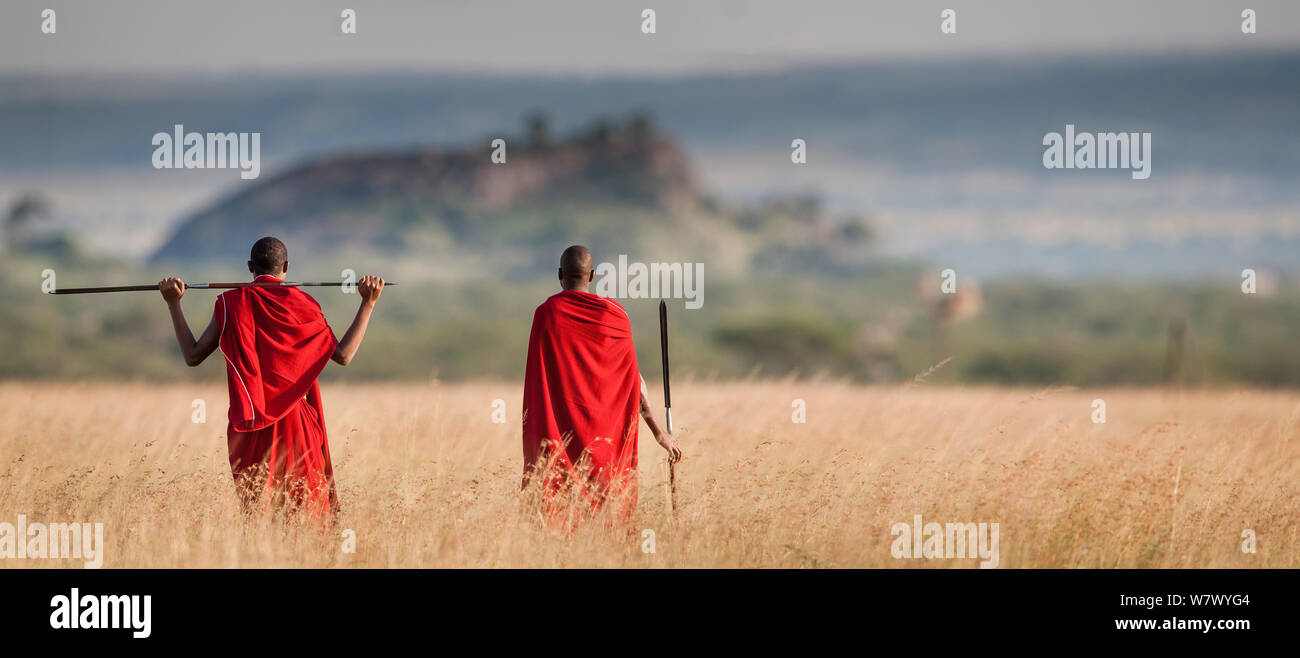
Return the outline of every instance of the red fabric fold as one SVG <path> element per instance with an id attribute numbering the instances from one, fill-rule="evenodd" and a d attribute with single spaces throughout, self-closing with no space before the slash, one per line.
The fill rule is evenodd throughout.
<path id="1" fill-rule="evenodd" d="M 608 500 L 617 499 L 619 513 L 628 514 L 635 510 L 637 491 L 637 451 L 640 378 L 628 315 L 619 302 L 590 293 L 569 290 L 554 295 L 536 309 L 530 337 L 526 369 L 523 406 L 524 485 L 534 473 L 542 473 L 542 492 L 554 513 L 563 491 L 576 490 L 596 511 Z"/>
<path id="2" fill-rule="evenodd" d="M 318 304 L 310 295 L 295 287 L 273 288 L 233 288 L 219 296 L 213 314 L 221 329 L 219 346 L 226 360 L 230 400 L 228 438 L 232 472 L 247 506 L 260 501 L 265 508 L 276 507 L 304 508 L 314 518 L 327 518 L 338 508 L 323 418 L 323 407 L 317 378 L 336 349 L 337 341 Z M 280 281 L 271 276 L 258 276 L 256 281 Z"/>

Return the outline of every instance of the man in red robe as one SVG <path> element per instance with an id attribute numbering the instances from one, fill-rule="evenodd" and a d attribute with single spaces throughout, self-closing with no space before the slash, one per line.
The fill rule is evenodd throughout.
<path id="1" fill-rule="evenodd" d="M 637 495 L 637 469 L 638 411 L 672 462 L 682 459 L 675 437 L 658 426 L 648 400 L 645 383 L 639 372 L 628 314 L 617 301 L 587 292 L 594 275 L 592 254 L 584 247 L 574 245 L 562 253 L 558 275 L 563 290 L 549 298 L 535 310 L 527 358 L 523 408 L 524 486 L 528 486 L 534 476 L 542 478 L 540 490 L 545 504 L 552 516 L 564 508 L 561 499 L 570 494 L 586 501 L 594 513 L 608 501 L 617 501 L 617 513 L 625 518 L 635 510 Z"/>
<path id="2" fill-rule="evenodd" d="M 329 522 L 338 508 L 317 377 L 330 359 L 344 366 L 351 361 L 363 339 L 370 315 L 385 283 L 382 278 L 366 276 L 357 284 L 361 306 L 341 342 L 336 339 L 317 302 L 299 287 L 244 287 L 225 291 L 216 300 L 212 320 L 198 340 L 194 339 L 179 302 L 186 289 L 181 279 L 167 278 L 158 284 L 169 309 L 178 342 L 188 366 L 197 366 L 219 347 L 226 359 L 230 403 L 227 435 L 231 469 L 244 509 L 302 511 L 314 520 Z M 247 266 L 257 282 L 282 282 L 289 269 L 286 246 L 275 237 L 265 237 L 254 243 Z"/>

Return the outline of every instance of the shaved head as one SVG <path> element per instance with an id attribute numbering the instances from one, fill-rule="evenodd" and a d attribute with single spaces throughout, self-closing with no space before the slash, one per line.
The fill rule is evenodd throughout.
<path id="1" fill-rule="evenodd" d="M 560 258 L 559 277 L 565 290 L 572 289 L 585 290 L 593 277 L 593 258 L 591 253 L 586 247 L 579 245 L 573 245 L 564 250 Z"/>
<path id="2" fill-rule="evenodd" d="M 258 275 L 267 274 L 280 277 L 285 271 L 285 266 L 288 262 L 287 249 L 283 243 L 277 238 L 268 236 L 260 239 L 254 243 L 250 252 L 249 263 L 250 271 Z"/>

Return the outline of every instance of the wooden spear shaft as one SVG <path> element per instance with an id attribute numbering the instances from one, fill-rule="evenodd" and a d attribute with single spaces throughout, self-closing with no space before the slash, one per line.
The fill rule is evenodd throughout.
<path id="1" fill-rule="evenodd" d="M 353 282 L 265 282 L 235 282 L 185 283 L 186 290 L 193 289 L 228 289 L 250 287 L 338 287 L 357 284 Z M 87 294 L 138 291 L 158 291 L 158 284 L 71 288 L 59 288 L 54 290 L 49 294 Z M 395 282 L 385 282 L 385 287 L 399 285 Z"/>
<path id="2" fill-rule="evenodd" d="M 659 311 L 661 340 L 662 372 L 665 401 L 665 422 L 667 430 L 671 435 L 673 429 L 671 407 L 670 378 L 669 362 L 667 316 L 666 301 L 660 300 Z M 670 513 L 674 513 L 677 508 L 677 489 L 675 477 L 675 464 L 670 456 L 668 463 L 669 501 Z"/>

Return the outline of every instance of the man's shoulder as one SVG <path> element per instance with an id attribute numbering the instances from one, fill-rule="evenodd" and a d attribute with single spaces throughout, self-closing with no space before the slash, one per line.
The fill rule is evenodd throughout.
<path id="1" fill-rule="evenodd" d="M 230 302 L 229 294 L 235 291 L 234 289 L 230 290 L 227 290 L 220 293 L 215 297 L 214 304 L 214 310 L 226 310 Z"/>
<path id="2" fill-rule="evenodd" d="M 601 300 L 613 309 L 617 310 L 625 315 L 627 314 L 625 307 L 617 300 L 611 297 L 600 297 L 596 297 Z"/>
<path id="3" fill-rule="evenodd" d="M 218 295 L 215 305 L 219 309 L 226 308 L 235 313 L 252 305 L 263 305 L 269 303 L 277 305 L 290 315 L 302 318 L 306 316 L 323 316 L 323 308 L 315 298 L 299 287 L 267 288 L 240 287 L 225 291 Z"/>
<path id="4" fill-rule="evenodd" d="M 597 297 L 606 307 L 609 314 L 617 319 L 624 320 L 630 324 L 630 317 L 625 308 L 620 302 L 613 298 L 605 297 Z"/>
<path id="5" fill-rule="evenodd" d="M 539 322 L 548 317 L 552 316 L 555 312 L 558 303 L 557 299 L 558 295 L 552 295 L 536 306 L 533 315 L 533 321 L 535 325 Z"/>
<path id="6" fill-rule="evenodd" d="M 574 301 L 585 306 L 599 306 L 626 317 L 628 315 L 624 306 L 614 298 L 600 296 L 594 293 L 579 291 L 571 291 L 567 290 L 556 293 L 548 298 L 538 306 L 535 312 L 554 309 L 569 300 Z"/>
<path id="7" fill-rule="evenodd" d="M 616 299 L 582 291 L 568 290 L 563 290 L 550 296 L 533 310 L 533 321 L 552 316 L 572 312 L 576 312 L 590 316 L 590 312 L 605 313 L 618 319 L 630 322 L 627 309 Z"/>
<path id="8" fill-rule="evenodd" d="M 560 294 L 556 294 L 549 297 L 542 301 L 535 309 L 535 313 L 540 313 L 545 310 L 549 310 L 555 307 L 559 303 L 559 299 L 562 293 Z"/>
<path id="9" fill-rule="evenodd" d="M 315 309 L 320 310 L 322 305 L 310 294 L 300 287 L 295 286 L 287 289 L 293 294 L 301 295 L 304 300 L 312 305 Z"/>

